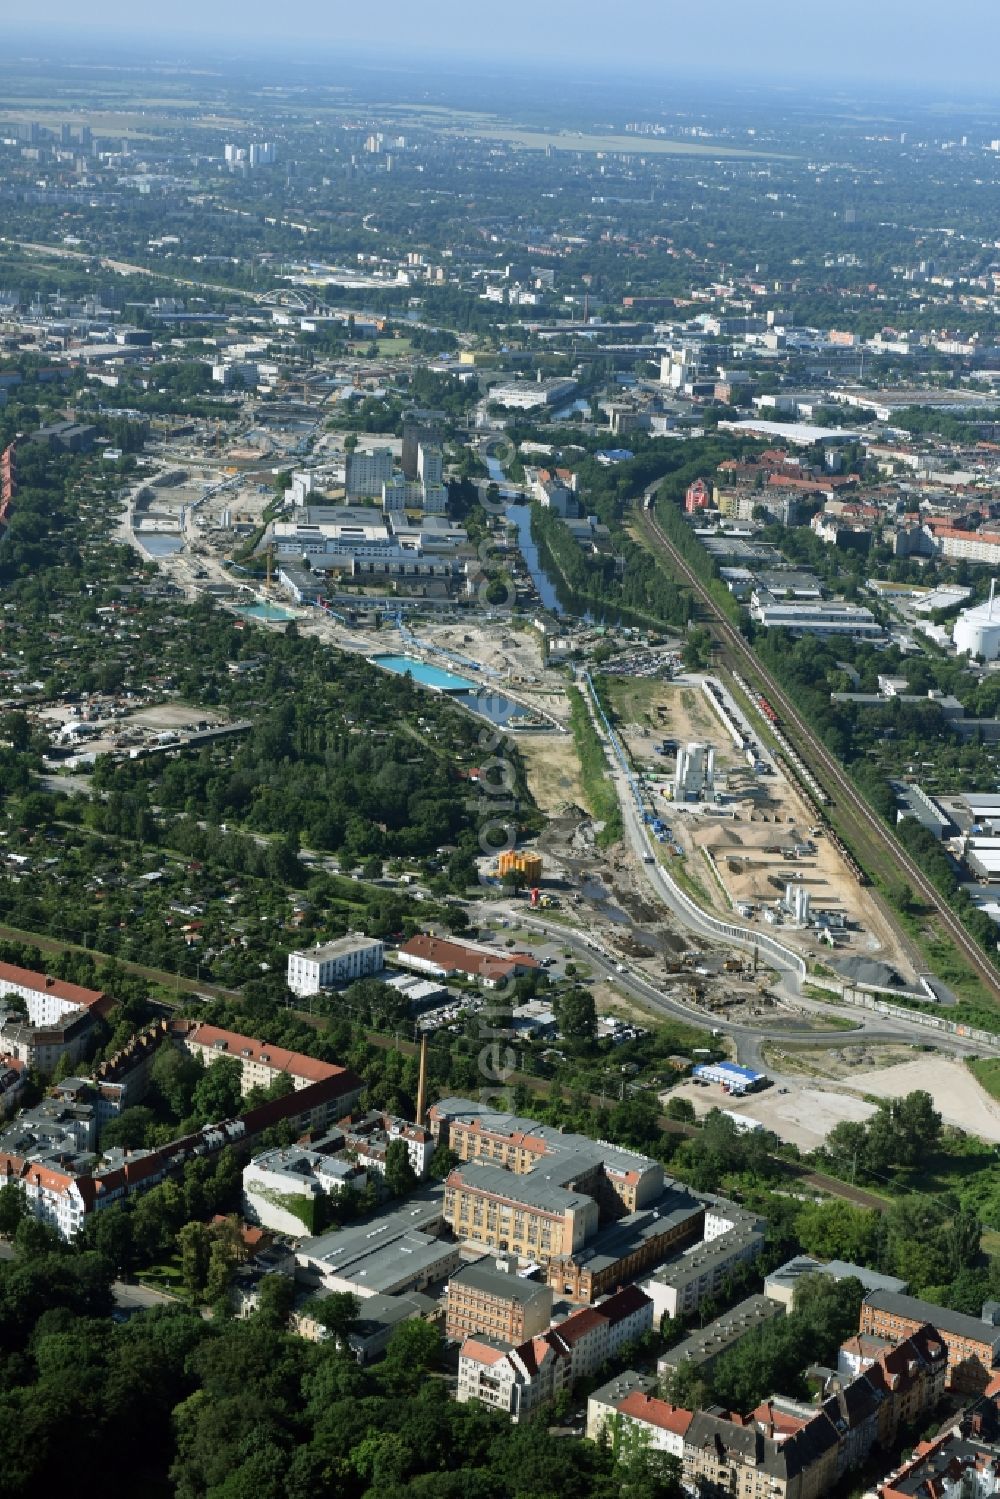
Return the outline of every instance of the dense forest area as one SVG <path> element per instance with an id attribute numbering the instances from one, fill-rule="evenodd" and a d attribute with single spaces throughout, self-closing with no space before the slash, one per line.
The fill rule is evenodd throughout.
<path id="1" fill-rule="evenodd" d="M 121 1326 L 112 1320 L 111 1266 L 97 1253 L 73 1254 L 27 1224 L 18 1233 L 15 1260 L 0 1265 L 0 1358 L 3 1368 L 0 1446 L 6 1496 L 29 1499 L 71 1490 L 83 1499 L 160 1499 L 414 1499 L 533 1499 L 557 1493 L 568 1499 L 672 1499 L 680 1493 L 672 1461 L 640 1449 L 618 1461 L 608 1445 L 561 1441 L 540 1424 L 517 1426 L 477 1405 L 458 1405 L 439 1372 L 440 1334 L 419 1320 L 397 1328 L 384 1362 L 368 1373 L 333 1341 L 314 1346 L 281 1330 L 288 1308 L 281 1276 L 263 1292 L 261 1309 L 247 1321 L 205 1320 L 194 1310 L 151 1310 Z"/>

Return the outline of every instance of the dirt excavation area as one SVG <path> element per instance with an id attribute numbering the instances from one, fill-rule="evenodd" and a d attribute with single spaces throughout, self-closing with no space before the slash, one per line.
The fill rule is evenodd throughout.
<path id="1" fill-rule="evenodd" d="M 897 1098 L 919 1089 L 929 1093 L 944 1122 L 990 1142 L 1000 1143 L 1000 1104 L 985 1091 L 964 1062 L 938 1055 L 925 1055 L 913 1061 L 896 1067 L 882 1068 L 853 1075 L 850 1087 L 876 1097 Z"/>
<path id="2" fill-rule="evenodd" d="M 684 851 L 686 871 L 699 886 L 711 892 L 720 912 L 731 911 L 750 926 L 773 932 L 813 960 L 834 963 L 839 959 L 880 961 L 908 986 L 916 982 L 905 943 L 872 893 L 859 884 L 818 811 L 763 742 L 760 722 L 735 699 L 729 678 L 721 677 L 634 680 L 609 678 L 604 681 L 625 744 L 644 785 L 653 813 L 667 828 L 664 838 Z M 714 753 L 711 775 L 679 790 L 675 784 L 679 756 L 686 745 L 703 746 Z M 754 754 L 737 748 L 719 710 L 720 703 L 756 747 Z M 893 982 L 889 973 L 878 982 Z"/>
<path id="3" fill-rule="evenodd" d="M 741 1115 L 772 1131 L 783 1141 L 795 1144 L 804 1152 L 820 1147 L 832 1129 L 842 1121 L 864 1122 L 876 1112 L 876 1106 L 858 1097 L 809 1085 L 792 1084 L 773 1087 L 744 1098 L 730 1097 L 714 1086 L 706 1087 L 689 1081 L 663 1095 L 663 1101 L 680 1096 L 686 1098 L 693 1104 L 697 1116 L 701 1117 L 714 1108 Z"/>
<path id="4" fill-rule="evenodd" d="M 824 1054 L 820 1049 L 798 1054 L 768 1045 L 764 1054 L 768 1071 L 782 1067 L 808 1069 L 813 1075 L 799 1078 L 784 1074 L 773 1086 L 743 1098 L 731 1098 L 715 1086 L 701 1086 L 690 1080 L 662 1095 L 662 1102 L 678 1095 L 690 1099 L 699 1118 L 715 1107 L 750 1118 L 804 1151 L 818 1148 L 837 1124 L 845 1120 L 864 1122 L 877 1111 L 872 1098 L 898 1099 L 918 1089 L 929 1093 L 944 1122 L 991 1143 L 1000 1143 L 1000 1103 L 991 1098 L 962 1061 L 937 1054 L 918 1054 L 905 1047 L 853 1047 Z M 883 1064 L 860 1072 L 850 1065 L 853 1052 Z"/>

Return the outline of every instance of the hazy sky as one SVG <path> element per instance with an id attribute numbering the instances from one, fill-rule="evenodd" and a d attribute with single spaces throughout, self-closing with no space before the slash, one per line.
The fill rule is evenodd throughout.
<path id="1" fill-rule="evenodd" d="M 413 53 L 463 54 L 597 67 L 616 73 L 652 69 L 691 71 L 702 76 L 739 71 L 745 76 L 825 76 L 833 87 L 852 78 L 926 82 L 943 96 L 957 97 L 968 83 L 980 87 L 995 80 L 1000 41 L 999 0 L 810 0 L 637 0 L 367 0 L 297 0 L 285 6 L 269 0 L 103 0 L 35 0 L 21 12 L 21 26 L 36 32 L 49 26 L 95 38 L 110 30 L 123 39 L 173 36 L 185 46 L 199 38 L 229 39 L 235 50 L 248 51 L 255 41 L 283 39 L 292 50 L 300 38 L 333 49 L 339 44 Z"/>

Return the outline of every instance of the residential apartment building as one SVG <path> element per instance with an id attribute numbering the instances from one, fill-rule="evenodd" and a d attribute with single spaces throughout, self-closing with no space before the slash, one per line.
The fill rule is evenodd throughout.
<path id="1" fill-rule="evenodd" d="M 685 1481 L 698 1486 L 697 1493 L 732 1497 L 738 1499 L 826 1499 L 836 1485 L 838 1442 L 836 1430 L 825 1416 L 770 1433 L 756 1423 L 699 1410 L 693 1417 L 684 1436 L 682 1465 Z"/>
<path id="2" fill-rule="evenodd" d="M 949 1426 L 932 1439 L 919 1442 L 906 1462 L 877 1487 L 877 1499 L 993 1499 L 1000 1491 L 1000 1420 L 995 1396 L 983 1399 L 964 1412 Z"/>
<path id="3" fill-rule="evenodd" d="M 962 531 L 944 522 L 932 522 L 925 523 L 923 528 L 925 536 L 929 538 L 932 551 L 949 559 L 996 566 L 1000 561 L 1000 533 L 983 529 L 979 531 Z"/>
<path id="4" fill-rule="evenodd" d="M 652 1324 L 652 1306 L 636 1287 L 629 1287 L 597 1308 L 582 1309 L 548 1332 L 512 1347 L 486 1333 L 466 1340 L 460 1352 L 457 1400 L 477 1399 L 517 1421 L 552 1400 L 577 1380 L 591 1375 L 648 1331 Z"/>
<path id="5" fill-rule="evenodd" d="M 592 1391 L 588 1397 L 587 1410 L 586 1435 L 589 1440 L 597 1441 L 606 1427 L 613 1431 L 619 1403 L 631 1394 L 656 1395 L 657 1381 L 655 1375 L 626 1370 L 612 1376 L 605 1384 Z"/>
<path id="6" fill-rule="evenodd" d="M 45 1072 L 51 1071 L 65 1055 L 74 1060 L 82 1056 L 96 1020 L 107 1013 L 112 1003 L 110 995 L 10 964 L 0 963 L 0 1050 L 27 1066 Z M 4 997 L 17 999 L 20 1004 L 3 1006 Z"/>
<path id="7" fill-rule="evenodd" d="M 307 996 L 340 985 L 347 984 L 380 972 L 384 966 L 384 943 L 360 933 L 355 933 L 326 944 L 317 944 L 313 949 L 292 951 L 287 957 L 287 985 L 292 992 L 301 996 Z"/>
<path id="8" fill-rule="evenodd" d="M 415 1176 L 421 1180 L 427 1176 L 435 1147 L 433 1138 L 428 1130 L 409 1121 L 383 1112 L 373 1112 L 361 1117 L 346 1117 L 339 1122 L 343 1131 L 343 1146 L 360 1165 L 375 1175 L 384 1176 L 387 1150 L 394 1141 L 402 1141 L 406 1147 L 408 1160 Z"/>
<path id="9" fill-rule="evenodd" d="M 463 1267 L 449 1279 L 445 1331 L 449 1339 L 464 1341 L 468 1337 L 484 1333 L 511 1345 L 516 1346 L 548 1330 L 552 1315 L 553 1297 L 551 1288 L 532 1279 L 519 1276 L 509 1259 L 486 1256 Z"/>
<path id="10" fill-rule="evenodd" d="M 913 1297 L 889 1292 L 876 1291 L 868 1294 L 861 1306 L 859 1332 L 899 1343 L 930 1325 L 947 1349 L 947 1388 L 956 1392 L 979 1393 L 986 1388 L 1000 1362 L 1000 1328 L 989 1321 L 950 1311 Z"/>
<path id="11" fill-rule="evenodd" d="M 6 963 L 0 963 L 0 998 L 14 994 L 24 1001 L 28 1020 L 35 1026 L 43 1027 L 54 1024 L 72 1012 L 79 1010 L 95 1010 L 102 1014 L 111 1004 L 110 997 L 103 993 Z"/>
<path id="12" fill-rule="evenodd" d="M 29 1154 L 0 1150 L 0 1183 L 16 1184 L 24 1192 L 32 1215 L 52 1225 L 65 1239 L 74 1238 L 86 1215 L 138 1195 L 180 1171 L 188 1160 L 211 1157 L 227 1146 L 249 1146 L 266 1131 L 286 1123 L 296 1135 L 313 1130 L 321 1133 L 341 1109 L 343 1099 L 360 1095 L 361 1081 L 343 1068 L 330 1068 L 330 1075 L 251 1109 L 239 1117 L 210 1125 L 151 1150 L 111 1151 L 95 1166 L 91 1153 L 72 1158 L 61 1151 L 57 1160 L 48 1159 L 48 1145 L 28 1146 Z"/>
<path id="13" fill-rule="evenodd" d="M 418 458 L 420 445 L 438 445 L 443 441 L 445 418 L 444 412 L 426 411 L 412 411 L 405 414 L 403 420 L 401 463 L 403 474 L 407 480 L 416 480 L 418 476 Z"/>
<path id="14" fill-rule="evenodd" d="M 419 508 L 423 503 L 423 487 L 420 482 L 406 479 L 402 474 L 394 474 L 392 478 L 382 485 L 382 509 L 384 514 L 400 514 L 408 508 Z"/>
<path id="15" fill-rule="evenodd" d="M 27 1064 L 12 1055 L 0 1053 L 0 1114 L 9 1115 L 17 1106 L 18 1102 L 28 1083 L 28 1071 Z"/>
<path id="16" fill-rule="evenodd" d="M 417 468 L 418 476 L 423 486 L 439 486 L 443 483 L 444 465 L 443 450 L 439 444 L 420 441 L 417 452 Z"/>
<path id="17" fill-rule="evenodd" d="M 693 1412 L 660 1399 L 640 1387 L 618 1394 L 621 1384 L 621 1378 L 609 1382 L 613 1397 L 609 1403 L 600 1391 L 589 1398 L 587 1436 L 596 1441 L 604 1431 L 612 1443 L 623 1441 L 629 1429 L 638 1433 L 641 1445 L 649 1450 L 668 1454 L 682 1461 L 684 1453 L 684 1440 L 693 1419 Z"/>
<path id="18" fill-rule="evenodd" d="M 361 1080 L 341 1067 L 200 1022 L 190 1021 L 170 1022 L 170 1036 L 189 1054 L 199 1057 L 207 1067 L 224 1058 L 230 1058 L 241 1064 L 241 1086 L 244 1096 L 253 1086 L 267 1087 L 281 1076 L 289 1076 L 296 1090 L 305 1089 L 319 1082 L 338 1083 L 333 1092 L 341 1116 L 356 1105 L 362 1090 Z"/>
<path id="19" fill-rule="evenodd" d="M 637 1286 L 627 1286 L 598 1305 L 581 1308 L 551 1330 L 550 1335 L 569 1357 L 572 1382 L 591 1377 L 653 1329 L 653 1308 L 650 1300 Z"/>
<path id="20" fill-rule="evenodd" d="M 660 1374 L 670 1373 L 682 1364 L 690 1364 L 707 1374 L 716 1360 L 755 1329 L 776 1316 L 784 1315 L 783 1309 L 763 1295 L 753 1295 L 735 1306 L 707 1326 L 693 1333 L 666 1351 L 659 1359 L 657 1367 Z"/>
<path id="21" fill-rule="evenodd" d="M 383 485 L 391 480 L 393 472 L 393 456 L 390 448 L 377 448 L 370 451 L 356 450 L 347 455 L 346 466 L 346 493 L 348 501 L 360 498 L 381 498 Z"/>
<path id="22" fill-rule="evenodd" d="M 944 1389 L 947 1354 L 931 1328 L 896 1348 L 879 1348 L 864 1370 L 847 1381 L 833 1375 L 826 1380 L 817 1404 L 773 1395 L 746 1415 L 714 1409 L 690 1414 L 659 1402 L 642 1378 L 629 1372 L 596 1393 L 588 1419 L 588 1434 L 597 1436 L 603 1426 L 619 1435 L 626 1421 L 639 1427 L 651 1445 L 681 1456 L 684 1479 L 697 1493 L 717 1499 L 823 1499 L 837 1490 L 845 1475 L 863 1466 L 877 1445 L 890 1450 L 903 1429 L 918 1422 L 939 1405 Z M 943 1499 L 944 1490 L 933 1492 L 933 1499 Z"/>
<path id="23" fill-rule="evenodd" d="M 422 509 L 425 515 L 445 516 L 448 511 L 448 486 L 443 483 L 432 484 L 424 483 L 421 487 L 421 495 Z"/>
<path id="24" fill-rule="evenodd" d="M 750 1214 L 743 1213 L 734 1207 L 728 1229 L 709 1238 L 707 1218 L 705 1240 L 658 1269 L 642 1287 L 652 1301 L 657 1324 L 665 1315 L 672 1318 L 687 1316 L 721 1288 L 725 1280 L 738 1265 L 751 1262 L 761 1254 L 765 1242 L 764 1221 Z"/>
<path id="25" fill-rule="evenodd" d="M 460 1353 L 456 1398 L 461 1404 L 475 1399 L 490 1408 L 507 1414 L 513 1422 L 520 1422 L 540 1407 L 553 1401 L 571 1383 L 570 1358 L 554 1342 L 551 1334 L 540 1335 L 513 1349 L 499 1340 L 484 1334 L 465 1340 Z"/>

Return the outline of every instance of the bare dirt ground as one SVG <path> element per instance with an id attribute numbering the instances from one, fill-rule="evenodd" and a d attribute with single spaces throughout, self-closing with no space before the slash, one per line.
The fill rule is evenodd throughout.
<path id="1" fill-rule="evenodd" d="M 654 754 L 654 746 L 664 737 L 709 743 L 716 748 L 716 776 L 726 788 L 725 817 L 708 816 L 696 810 L 682 811 L 665 795 L 655 798 L 657 808 L 688 855 L 684 869 L 717 904 L 723 897 L 701 851 L 710 851 L 730 902 L 747 902 L 759 908 L 753 919 L 762 922 L 761 907 L 782 899 L 787 884 L 801 884 L 809 891 L 813 908 L 843 915 L 848 927 L 836 940 L 843 955 L 874 957 L 898 969 L 907 980 L 913 977 L 906 947 L 882 909 L 856 881 L 831 841 L 821 834 L 810 834 L 816 815 L 795 784 L 780 773 L 757 777 L 737 754 L 700 688 L 679 681 L 611 679 L 610 695 L 622 722 L 623 737 L 637 765 L 654 772 L 665 793 L 674 760 Z M 782 925 L 780 935 L 813 959 L 828 954 L 815 932 Z M 801 857 L 783 857 L 811 840 L 815 851 Z"/>
<path id="2" fill-rule="evenodd" d="M 875 1046 L 862 1043 L 847 1045 L 837 1050 L 792 1048 L 784 1047 L 779 1043 L 766 1043 L 763 1049 L 763 1056 L 770 1069 L 784 1077 L 799 1075 L 804 1078 L 814 1078 L 821 1081 L 846 1080 L 853 1084 L 862 1073 L 877 1069 L 883 1071 L 909 1063 L 918 1058 L 914 1048 L 906 1045 L 892 1046 Z"/>
<path id="3" fill-rule="evenodd" d="M 136 724 L 159 731 L 174 729 L 194 729 L 197 724 L 207 722 L 216 725 L 227 721 L 227 716 L 214 710 L 210 712 L 178 701 L 170 701 L 140 709 L 123 719 L 124 724 Z"/>
<path id="4" fill-rule="evenodd" d="M 844 1082 L 852 1088 L 878 1097 L 897 1098 L 919 1089 L 927 1090 L 945 1122 L 991 1142 L 1000 1142 L 1000 1103 L 990 1097 L 963 1062 L 935 1055 L 926 1055 L 903 1065 L 856 1074 Z"/>
<path id="5" fill-rule="evenodd" d="M 500 625 L 468 619 L 458 623 L 420 622 L 414 629 L 418 637 L 444 650 L 478 662 L 509 677 L 511 685 L 541 685 L 544 674 L 540 634 L 534 630 L 513 630 Z"/>
<path id="6" fill-rule="evenodd" d="M 662 762 L 655 754 L 653 746 L 665 737 L 684 743 L 695 741 L 715 744 L 717 767 L 721 770 L 735 768 L 739 763 L 731 743 L 721 731 L 721 727 L 699 687 L 655 678 L 610 677 L 608 691 L 620 721 L 619 727 L 626 745 L 636 762 L 657 769 L 673 762 Z"/>
<path id="7" fill-rule="evenodd" d="M 525 764 L 529 788 L 542 813 L 549 813 L 567 802 L 586 807 L 578 761 L 573 742 L 568 736 L 551 733 L 543 736 L 526 734 L 514 736 Z"/>
<path id="8" fill-rule="evenodd" d="M 821 1145 L 835 1126 L 843 1121 L 864 1122 L 876 1112 L 875 1106 L 853 1095 L 809 1086 L 796 1087 L 790 1085 L 785 1093 L 773 1090 L 733 1104 L 734 1111 L 745 1113 L 776 1133 L 780 1139 L 797 1144 L 800 1149 L 813 1149 Z"/>
<path id="9" fill-rule="evenodd" d="M 846 1120 L 862 1122 L 877 1112 L 874 1105 L 849 1093 L 825 1090 L 815 1086 L 791 1084 L 783 1091 L 775 1088 L 740 1099 L 730 1097 L 714 1086 L 702 1087 L 692 1082 L 687 1082 L 663 1095 L 663 1100 L 679 1096 L 690 1099 L 699 1118 L 714 1108 L 720 1108 L 752 1118 L 787 1142 L 796 1144 L 802 1150 L 816 1149 L 837 1124 Z"/>

